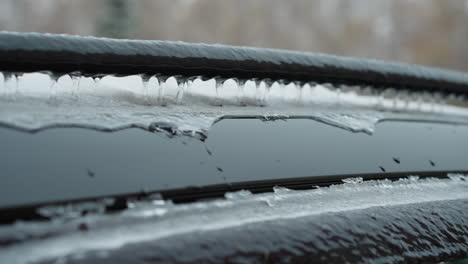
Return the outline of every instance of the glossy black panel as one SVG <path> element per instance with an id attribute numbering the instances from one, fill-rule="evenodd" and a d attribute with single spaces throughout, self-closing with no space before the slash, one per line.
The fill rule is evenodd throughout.
<path id="1" fill-rule="evenodd" d="M 128 129 L 111 133 L 75 128 L 61 128 L 51 129 L 32 134 L 5 128 L 0 128 L 0 167 L 1 175 L 0 196 L 0 207 L 7 207 L 56 201 L 120 194 L 184 188 L 194 186 L 269 180 L 277 180 L 347 174 L 386 173 L 420 171 L 468 171 L 468 127 L 459 125 L 388 121 L 378 124 L 374 135 L 351 132 L 311 120 L 296 120 L 265 122 L 255 119 L 230 119 L 219 122 L 211 129 L 205 142 L 186 137 L 170 138 L 162 133 L 152 133 L 137 129 Z"/>

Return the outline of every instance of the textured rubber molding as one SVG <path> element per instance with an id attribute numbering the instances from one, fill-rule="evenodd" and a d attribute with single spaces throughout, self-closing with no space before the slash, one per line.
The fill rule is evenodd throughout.
<path id="1" fill-rule="evenodd" d="M 268 78 L 274 80 L 284 79 L 293 81 L 316 82 L 327 82 L 335 84 L 364 85 L 421 91 L 464 94 L 468 93 L 468 75 L 460 72 L 405 64 L 301 52 L 220 45 L 195 44 L 179 42 L 133 40 L 123 40 L 89 37 L 32 33 L 18 33 L 0 32 L 0 71 L 16 72 L 49 71 L 61 74 L 76 72 L 93 76 L 103 74 L 128 75 L 135 74 L 153 74 L 214 77 L 247 79 L 252 78 Z"/>

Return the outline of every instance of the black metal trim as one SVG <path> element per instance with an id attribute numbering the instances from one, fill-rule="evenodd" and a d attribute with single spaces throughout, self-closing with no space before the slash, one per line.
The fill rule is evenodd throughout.
<path id="1" fill-rule="evenodd" d="M 202 186 L 195 186 L 184 188 L 122 194 L 63 201 L 59 201 L 14 207 L 0 208 L 0 224 L 6 224 L 11 223 L 17 220 L 46 220 L 48 219 L 38 213 L 37 209 L 46 206 L 56 206 L 81 203 L 86 202 L 99 201 L 108 198 L 114 199 L 114 203 L 105 209 L 109 212 L 119 211 L 127 208 L 127 201 L 132 200 L 144 200 L 157 194 L 162 196 L 163 200 L 170 200 L 176 203 L 185 203 L 194 202 L 200 200 L 219 198 L 224 197 L 225 193 L 243 190 L 247 190 L 253 193 L 259 193 L 272 192 L 275 186 L 288 188 L 294 190 L 300 190 L 313 189 L 319 187 L 327 187 L 331 185 L 339 184 L 343 184 L 343 179 L 357 177 L 361 177 L 364 181 L 389 179 L 393 181 L 413 175 L 423 178 L 447 178 L 447 175 L 453 173 L 468 174 L 468 171 L 415 171 L 413 172 L 377 173 L 338 175 L 322 176 L 315 176 L 295 178 L 288 178 L 271 180 L 253 181 Z"/>

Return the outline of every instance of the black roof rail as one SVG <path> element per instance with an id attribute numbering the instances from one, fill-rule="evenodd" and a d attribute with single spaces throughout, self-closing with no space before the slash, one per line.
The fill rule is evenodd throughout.
<path id="1" fill-rule="evenodd" d="M 387 62 L 369 59 L 342 57 L 331 55 L 283 50 L 221 45 L 217 44 L 213 45 L 166 41 L 134 40 L 127 40 L 52 34 L 0 32 L 0 71 L 17 72 L 49 71 L 59 74 L 78 72 L 84 75 L 97 76 L 104 74 L 126 75 L 139 74 L 154 74 L 215 77 L 244 79 L 255 78 L 282 79 L 296 81 L 356 85 L 369 85 L 374 87 L 402 89 L 418 91 L 464 94 L 468 93 L 468 75 L 464 73 L 435 68 L 392 62 Z"/>

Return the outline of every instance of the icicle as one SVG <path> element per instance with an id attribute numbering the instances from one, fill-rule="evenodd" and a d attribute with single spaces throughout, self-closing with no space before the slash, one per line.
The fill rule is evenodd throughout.
<path id="1" fill-rule="evenodd" d="M 92 78 L 94 82 L 94 87 L 92 88 L 97 89 L 99 87 L 100 81 L 102 77 L 100 76 L 93 76 Z"/>
<path id="2" fill-rule="evenodd" d="M 452 93 L 451 93 L 447 95 L 446 98 L 447 101 L 452 100 L 456 100 L 456 94 Z"/>
<path id="3" fill-rule="evenodd" d="M 51 75 L 49 75 L 50 77 L 50 91 L 49 102 L 52 103 L 57 103 L 57 89 L 56 85 L 58 80 L 58 78 L 56 78 Z"/>
<path id="4" fill-rule="evenodd" d="M 11 80 L 13 76 L 13 73 L 11 72 L 3 72 L 4 81 L 7 82 Z"/>
<path id="5" fill-rule="evenodd" d="M 301 105 L 303 100 L 302 95 L 302 89 L 303 91 L 302 83 L 298 81 L 297 81 L 293 83 L 295 87 L 294 87 L 296 91 L 296 103 L 299 105 Z"/>
<path id="6" fill-rule="evenodd" d="M 142 81 L 143 91 L 144 101 L 146 104 L 150 104 L 150 101 L 148 88 L 148 84 L 151 77 L 150 75 L 145 74 L 141 74 L 140 76 Z"/>
<path id="7" fill-rule="evenodd" d="M 50 80 L 50 91 L 49 102 L 53 104 L 57 104 L 58 102 L 58 88 L 57 84 L 59 81 L 59 80 L 63 75 L 63 74 L 51 72 L 50 72 L 45 73 L 49 76 Z"/>
<path id="8" fill-rule="evenodd" d="M 0 87 L 0 96 L 4 94 L 6 89 L 5 83 L 6 84 L 5 76 L 3 72 L 0 72 L 0 75 L 3 82 L 2 85 L 2 87 Z"/>
<path id="9" fill-rule="evenodd" d="M 168 76 L 160 75 L 156 75 L 156 77 L 158 81 L 159 90 L 158 91 L 158 99 L 157 97 L 158 104 L 162 105 L 160 106 L 165 106 L 167 103 L 165 99 L 165 90 L 166 82 L 168 78 Z"/>
<path id="10" fill-rule="evenodd" d="M 386 93 L 387 93 L 392 102 L 390 107 L 393 109 L 396 109 L 397 105 L 396 91 L 392 88 L 388 88 L 387 90 L 386 88 Z"/>
<path id="11" fill-rule="evenodd" d="M 398 99 L 403 102 L 403 104 L 402 108 L 404 109 L 408 109 L 409 105 L 409 91 L 405 89 L 399 92 L 397 96 Z"/>
<path id="12" fill-rule="evenodd" d="M 194 85 L 195 81 L 200 77 L 196 76 L 191 76 L 186 79 L 186 88 L 185 92 L 188 93 L 190 93 L 191 90 L 193 85 Z"/>
<path id="13" fill-rule="evenodd" d="M 180 104 L 182 101 L 184 96 L 185 90 L 186 78 L 180 75 L 174 76 L 174 77 L 177 83 L 177 91 L 175 99 L 176 103 L 176 104 Z"/>
<path id="14" fill-rule="evenodd" d="M 72 91 L 71 93 L 72 97 L 73 97 L 77 98 L 78 96 L 78 90 L 79 80 L 81 80 L 77 77 L 72 75 L 70 75 L 70 77 L 72 81 Z"/>
<path id="15" fill-rule="evenodd" d="M 195 83 L 198 79 L 200 82 L 200 80 L 199 76 L 191 76 L 187 78 L 186 78 L 184 86 L 185 86 L 184 91 L 184 98 L 188 97 L 192 95 L 194 91 L 193 91 L 195 88 Z"/>
<path id="16" fill-rule="evenodd" d="M 384 99 L 385 101 L 384 94 L 384 90 L 376 90 L 377 104 L 377 108 L 379 109 L 383 109 L 384 107 Z"/>
<path id="17" fill-rule="evenodd" d="M 13 73 L 11 72 L 3 72 L 4 82 L 5 89 L 4 93 L 6 98 L 8 99 L 12 99 L 10 97 L 14 88 L 11 86 L 16 86 L 12 84 L 13 80 Z"/>
<path id="18" fill-rule="evenodd" d="M 418 111 L 422 111 L 423 98 L 423 94 L 416 92 L 414 94 L 416 101 L 416 108 Z"/>
<path id="19" fill-rule="evenodd" d="M 436 105 L 435 96 L 433 94 L 427 93 L 429 94 L 430 106 L 430 112 L 435 112 Z"/>
<path id="20" fill-rule="evenodd" d="M 447 95 L 446 96 L 444 99 L 444 103 L 447 104 L 454 104 L 452 103 L 456 102 L 457 98 L 457 95 L 453 93 L 451 93 Z"/>
<path id="21" fill-rule="evenodd" d="M 220 97 L 220 93 L 224 83 L 225 79 L 224 79 L 220 77 L 214 77 L 215 85 L 215 100 L 214 104 L 218 106 L 222 106 L 222 103 Z"/>
<path id="22" fill-rule="evenodd" d="M 157 104 L 157 93 L 156 84 L 154 84 L 155 80 L 157 81 L 157 77 L 150 75 L 146 75 L 144 79 L 142 76 L 143 90 L 143 91 L 145 95 L 145 101 L 148 105 L 152 105 Z"/>
<path id="23" fill-rule="evenodd" d="M 12 91 L 10 95 L 14 100 L 17 95 L 19 90 L 19 74 L 15 72 L 13 72 L 11 77 L 10 80 L 12 82 L 11 87 Z"/>
<path id="24" fill-rule="evenodd" d="M 253 101 L 254 104 L 258 104 L 259 102 L 259 90 L 261 83 L 262 80 L 258 78 L 253 78 L 252 81 L 254 82 L 254 86 Z"/>
<path id="25" fill-rule="evenodd" d="M 245 86 L 246 80 L 244 79 L 234 79 L 237 81 L 238 89 L 238 94 L 237 96 L 238 104 L 242 106 L 245 106 L 246 104 L 244 100 L 245 94 Z"/>
<path id="26" fill-rule="evenodd" d="M 341 96 L 342 90 L 341 92 L 341 87 L 336 87 L 335 89 L 336 93 L 337 105 L 341 105 Z"/>
<path id="27" fill-rule="evenodd" d="M 281 92 L 281 100 L 285 100 L 286 94 L 286 85 L 290 82 L 286 80 L 279 80 L 278 82 Z"/>
<path id="28" fill-rule="evenodd" d="M 275 81 L 271 80 L 266 84 L 265 90 L 265 94 L 264 97 L 265 105 L 266 105 L 270 102 L 271 98 L 270 100 L 272 85 L 273 87 L 274 82 Z"/>
<path id="29" fill-rule="evenodd" d="M 211 79 L 212 79 L 212 77 L 201 75 L 197 77 L 199 78 L 197 79 L 200 79 L 202 81 L 207 81 Z"/>
<path id="30" fill-rule="evenodd" d="M 20 79 L 23 75 L 23 73 L 20 73 L 16 72 L 12 75 L 14 75 L 14 79 L 15 83 L 14 88 L 15 89 L 14 93 L 13 93 L 15 97 L 19 94 L 20 88 Z"/>
<path id="31" fill-rule="evenodd" d="M 442 104 L 443 98 L 442 93 L 438 92 L 435 92 L 433 96 L 435 101 L 436 105 L 440 107 L 439 108 L 438 110 L 442 112 L 444 109 L 443 104 L 442 106 L 443 102 Z"/>
<path id="32" fill-rule="evenodd" d="M 354 92 L 359 95 L 368 96 L 375 96 L 374 90 L 369 86 L 359 87 L 361 86 L 352 86 L 348 87 L 345 85 L 341 85 L 341 89 L 342 91 L 346 91 L 349 90 Z"/>
<path id="33" fill-rule="evenodd" d="M 78 98 L 79 86 L 80 86 L 81 78 L 82 74 L 81 76 L 80 72 L 72 72 L 68 74 L 70 77 L 72 81 L 72 91 L 71 93 L 74 98 Z"/>
<path id="34" fill-rule="evenodd" d="M 263 79 L 262 81 L 264 85 L 263 89 L 260 89 L 260 85 L 258 90 L 260 94 L 259 95 L 260 100 L 259 101 L 260 106 L 265 106 L 268 104 L 269 98 L 269 94 L 271 87 L 273 83 L 273 80 L 266 78 L 267 79 Z"/>

